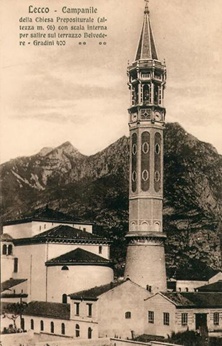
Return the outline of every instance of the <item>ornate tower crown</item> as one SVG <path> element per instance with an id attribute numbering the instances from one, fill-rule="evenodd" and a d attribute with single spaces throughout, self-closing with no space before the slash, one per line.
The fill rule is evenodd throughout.
<path id="1" fill-rule="evenodd" d="M 147 120 L 157 122 L 161 122 L 163 126 L 165 120 L 164 93 L 166 78 L 166 68 L 165 64 L 158 60 L 157 52 L 150 22 L 150 14 L 147 0 L 145 0 L 146 4 L 144 12 L 144 17 L 142 29 L 136 55 L 135 60 L 128 68 L 129 83 L 128 84 L 131 91 L 131 105 L 129 109 L 130 119 L 130 123 L 137 121 L 143 121 Z"/>

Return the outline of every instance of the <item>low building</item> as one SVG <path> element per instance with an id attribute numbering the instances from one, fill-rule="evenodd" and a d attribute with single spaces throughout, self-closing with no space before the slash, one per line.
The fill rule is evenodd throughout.
<path id="1" fill-rule="evenodd" d="M 70 294 L 71 302 L 71 319 L 78 323 L 80 327 L 85 330 L 87 326 L 93 330 L 97 324 L 98 326 L 98 337 L 112 337 L 131 338 L 143 334 L 144 328 L 144 300 L 152 295 L 147 290 L 127 279 L 128 280 L 113 283 L 93 288 L 88 290 Z"/>
<path id="2" fill-rule="evenodd" d="M 187 293 L 183 292 L 179 293 L 169 292 L 164 293 L 158 293 L 151 297 L 145 300 L 146 316 L 145 334 L 160 335 L 166 337 L 174 332 L 183 332 L 187 330 L 194 330 L 199 332 L 202 334 L 212 331 L 216 332 L 222 330 L 222 293 L 213 293 L 193 292 Z"/>
<path id="3" fill-rule="evenodd" d="M 70 324 L 70 304 L 55 303 L 36 301 L 31 301 L 28 305 L 23 315 L 22 321 L 21 325 L 23 330 L 28 330 L 26 331 L 32 330 L 37 333 L 47 333 L 55 335 L 72 336 L 74 335 L 74 330 L 72 330 L 72 326 Z"/>
<path id="4" fill-rule="evenodd" d="M 27 279 L 14 279 L 10 278 L 12 279 L 6 281 L 1 284 L 1 295 L 0 293 L 1 302 L 8 303 L 15 303 L 20 302 L 22 301 L 27 302 L 28 295 L 27 292 Z"/>
<path id="5" fill-rule="evenodd" d="M 197 288 L 206 285 L 210 284 L 219 280 L 222 280 L 222 272 L 219 270 L 215 270 L 209 267 L 207 267 L 204 271 L 200 270 L 199 271 L 192 269 L 194 270 L 187 270 L 187 272 L 177 272 L 167 283 L 167 288 L 170 290 L 178 292 L 195 292 Z"/>

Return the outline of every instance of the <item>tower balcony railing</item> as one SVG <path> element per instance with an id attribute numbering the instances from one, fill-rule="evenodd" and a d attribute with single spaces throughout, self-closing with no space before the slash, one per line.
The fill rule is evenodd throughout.
<path id="1" fill-rule="evenodd" d="M 128 69 L 129 71 L 136 68 L 151 68 L 156 67 L 161 69 L 165 69 L 166 65 L 161 62 L 158 60 L 149 59 L 145 60 L 140 60 L 136 61 L 129 66 Z"/>

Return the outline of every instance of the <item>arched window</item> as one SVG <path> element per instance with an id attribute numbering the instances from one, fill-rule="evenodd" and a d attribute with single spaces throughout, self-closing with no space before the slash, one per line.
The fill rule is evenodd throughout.
<path id="1" fill-rule="evenodd" d="M 99 254 L 102 254 L 102 245 L 99 245 Z"/>
<path id="2" fill-rule="evenodd" d="M 7 254 L 7 245 L 5 244 L 3 245 L 2 254 L 5 255 Z"/>
<path id="3" fill-rule="evenodd" d="M 12 252 L 13 248 L 11 244 L 8 246 L 8 255 L 12 255 L 13 251 Z"/>
<path id="4" fill-rule="evenodd" d="M 62 266 L 61 270 L 69 270 L 68 266 L 64 265 L 66 266 Z"/>
<path id="5" fill-rule="evenodd" d="M 32 318 L 30 321 L 30 326 L 31 330 L 34 330 L 34 320 Z"/>
<path id="6" fill-rule="evenodd" d="M 61 325 L 61 334 L 65 335 L 65 324 L 63 322 Z"/>
<path id="7" fill-rule="evenodd" d="M 88 339 L 91 339 L 92 337 L 92 329 L 90 326 L 88 329 Z"/>
<path id="8" fill-rule="evenodd" d="M 149 103 L 150 101 L 150 86 L 146 84 L 145 84 L 143 88 L 143 102 Z"/>
<path id="9" fill-rule="evenodd" d="M 67 304 L 67 294 L 63 294 L 62 297 L 62 302 L 63 304 Z"/>
<path id="10" fill-rule="evenodd" d="M 75 330 L 75 335 L 76 337 L 80 337 L 80 326 L 77 324 L 76 323 Z"/>
<path id="11" fill-rule="evenodd" d="M 125 313 L 125 317 L 126 319 L 130 319 L 131 317 L 131 311 L 130 313 L 129 311 Z"/>
<path id="12" fill-rule="evenodd" d="M 51 333 L 54 333 L 54 324 L 53 320 L 50 324 L 50 329 Z"/>
<path id="13" fill-rule="evenodd" d="M 159 102 L 159 86 L 156 84 L 154 84 L 154 103 L 156 106 Z"/>
<path id="14" fill-rule="evenodd" d="M 23 318 L 21 318 L 21 328 L 24 332 L 25 328 L 25 319 Z"/>
<path id="15" fill-rule="evenodd" d="M 44 331 L 44 321 L 42 319 L 40 322 L 40 330 L 43 331 Z"/>

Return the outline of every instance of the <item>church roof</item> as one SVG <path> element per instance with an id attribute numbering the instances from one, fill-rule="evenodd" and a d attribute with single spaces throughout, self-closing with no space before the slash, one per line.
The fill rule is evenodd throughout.
<path id="1" fill-rule="evenodd" d="M 65 265 L 88 265 L 107 266 L 112 266 L 112 262 L 107 259 L 97 255 L 91 252 L 78 248 L 74 250 L 73 250 L 58 257 L 52 259 L 46 262 L 47 267 L 48 266 Z"/>
<path id="2" fill-rule="evenodd" d="M 197 287 L 197 291 L 200 292 L 222 292 L 222 280 L 220 280 L 218 281 L 208 285 L 200 286 L 202 287 Z"/>
<path id="3" fill-rule="evenodd" d="M 46 302 L 38 301 L 33 301 L 29 303 L 24 312 L 23 315 L 34 316 L 36 316 L 48 318 L 52 318 L 64 320 L 69 320 L 70 318 L 70 306 L 69 304 L 57 303 Z"/>
<path id="4" fill-rule="evenodd" d="M 92 240 L 93 239 L 99 241 L 103 240 L 107 242 L 107 239 L 102 238 L 99 236 L 70 226 L 63 225 L 59 225 L 47 231 L 43 232 L 38 235 L 34 236 L 33 239 L 43 239 L 41 238 L 50 239 L 67 239 L 84 240 L 88 239 Z"/>
<path id="5" fill-rule="evenodd" d="M 181 293 L 175 292 L 165 292 L 160 294 L 169 300 L 178 308 L 222 308 L 222 292 L 179 292 Z"/>
<path id="6" fill-rule="evenodd" d="M 153 59 L 158 60 L 154 39 L 151 27 L 150 20 L 150 16 L 149 11 L 147 3 L 145 8 L 144 15 L 144 19 L 141 34 L 139 43 L 136 55 L 136 61 L 138 60 L 142 60 Z"/>
<path id="7" fill-rule="evenodd" d="M 108 284 L 94 287 L 90 289 L 77 292 L 69 295 L 71 299 L 84 299 L 93 300 L 97 300 L 98 297 L 103 294 L 126 282 L 126 280 L 122 281 L 111 282 Z"/>
<path id="8" fill-rule="evenodd" d="M 16 279 L 10 278 L 12 279 L 7 280 L 2 283 L 1 284 L 1 292 L 2 292 L 11 288 L 17 285 L 26 281 L 28 280 L 26 279 Z"/>
<path id="9" fill-rule="evenodd" d="M 24 223 L 35 221 L 46 221 L 56 222 L 71 223 L 89 224 L 93 224 L 90 222 L 85 222 L 79 218 L 65 214 L 56 210 L 50 208 L 46 205 L 45 207 L 39 208 L 26 215 L 14 220 L 9 220 L 5 222 L 4 223 L 5 226 L 8 225 Z"/>
<path id="10" fill-rule="evenodd" d="M 41 233 L 30 238 L 21 238 L 14 240 L 15 245 L 29 244 L 44 243 L 48 242 L 59 243 L 63 242 L 64 243 L 87 243 L 102 244 L 106 244 L 110 242 L 106 239 L 99 236 L 79 229 L 66 225 L 59 225 L 47 231 Z"/>

